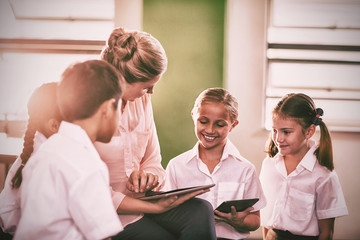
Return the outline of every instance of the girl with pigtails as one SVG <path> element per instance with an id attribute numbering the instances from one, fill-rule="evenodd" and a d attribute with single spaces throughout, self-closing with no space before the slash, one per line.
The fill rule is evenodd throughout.
<path id="1" fill-rule="evenodd" d="M 307 95 L 300 93 L 296 94 L 292 93 L 284 96 L 273 109 L 272 116 L 272 131 L 268 142 L 267 151 L 268 157 L 264 158 L 260 174 L 260 179 L 267 202 L 267 206 L 261 210 L 261 224 L 263 228 L 263 238 L 267 240 L 308 239 L 332 239 L 333 235 L 335 218 L 349 214 L 348 213 L 340 182 L 334 168 L 331 138 L 325 122 L 321 118 L 324 112 L 321 108 L 316 108 L 312 99 Z M 320 139 L 318 144 L 313 139 L 317 126 L 320 126 Z"/>
<path id="2" fill-rule="evenodd" d="M 57 84 L 55 81 L 50 83 L 46 83 L 36 89 L 30 98 L 27 106 L 28 110 L 28 119 L 27 128 L 25 133 L 22 153 L 15 161 L 9 171 L 6 178 L 4 188 L 0 195 L 0 222 L 2 231 L 11 235 L 14 235 L 20 216 L 20 204 L 19 191 L 22 181 L 22 171 L 30 156 L 35 153 L 43 142 L 53 134 L 57 132 L 62 118 L 57 103 L 56 94 Z"/>

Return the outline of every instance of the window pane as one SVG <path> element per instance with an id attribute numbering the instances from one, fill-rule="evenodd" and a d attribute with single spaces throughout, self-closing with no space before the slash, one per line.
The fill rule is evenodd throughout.
<path id="1" fill-rule="evenodd" d="M 47 54 L 25 53 L 2 53 L 0 61 L 0 114 L 8 114 L 8 120 L 19 119 L 26 119 L 27 110 L 26 109 L 27 101 L 35 88 L 46 82 L 59 81 L 62 73 L 69 65 L 75 62 L 99 58 L 98 54 L 94 55 L 82 54 Z"/>
<path id="2" fill-rule="evenodd" d="M 265 108 L 265 125 L 268 130 L 271 126 L 271 110 L 281 97 L 288 93 L 304 93 L 312 97 L 317 104 L 324 109 L 325 113 L 324 119 L 332 131 L 360 131 L 360 112 L 356 109 L 360 109 L 360 58 L 359 50 L 360 46 L 360 17 L 359 13 L 360 7 L 360 0 L 313 0 L 309 1 L 299 0 L 270 0 L 268 6 L 267 47 L 266 54 L 267 60 L 265 82 L 266 91 Z"/>
<path id="3" fill-rule="evenodd" d="M 269 79 L 272 87 L 291 88 L 296 88 L 323 89 L 329 91 L 342 89 L 343 90 L 360 90 L 360 82 L 359 78 L 360 74 L 360 70 L 359 65 L 351 64 L 342 64 L 320 63 L 307 63 L 285 62 L 270 62 L 269 67 Z"/>
<path id="4" fill-rule="evenodd" d="M 314 0 L 310 1 L 298 0 L 273 0 L 273 10 L 274 14 L 272 15 L 273 21 L 273 25 L 279 27 L 307 27 L 312 28 L 316 27 L 329 28 L 360 28 L 360 1 L 355 0 Z"/>
<path id="5" fill-rule="evenodd" d="M 64 0 L 60 1 L 52 0 L 14 0 L 12 1 L 0 1 L 0 20 L 1 24 L 0 33 L 0 38 L 39 39 L 58 39 L 87 40 L 105 40 L 113 29 L 114 25 L 113 19 L 114 17 L 114 0 Z"/>

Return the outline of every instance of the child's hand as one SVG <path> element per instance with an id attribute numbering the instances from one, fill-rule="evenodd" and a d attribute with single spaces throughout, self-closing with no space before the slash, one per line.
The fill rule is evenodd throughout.
<path id="1" fill-rule="evenodd" d="M 151 173 L 147 173 L 143 171 L 139 171 L 137 170 L 132 172 L 130 176 L 126 185 L 129 191 L 136 192 L 136 193 L 143 192 L 147 191 L 152 189 L 158 185 L 158 176 Z"/>
<path id="2" fill-rule="evenodd" d="M 215 220 L 225 222 L 235 227 L 241 226 L 244 221 L 245 217 L 249 215 L 250 213 L 254 208 L 252 207 L 250 207 L 241 212 L 237 212 L 234 206 L 231 206 L 231 212 L 229 213 L 224 213 L 216 210 L 214 211 L 215 215 Z"/>

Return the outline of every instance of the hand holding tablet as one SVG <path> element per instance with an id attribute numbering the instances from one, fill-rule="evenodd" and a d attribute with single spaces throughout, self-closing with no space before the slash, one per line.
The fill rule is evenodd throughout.
<path id="1" fill-rule="evenodd" d="M 230 213 L 231 211 L 231 206 L 234 206 L 237 212 L 239 212 L 243 211 L 248 208 L 253 206 L 259 199 L 257 198 L 253 198 L 255 199 L 246 199 L 238 200 L 226 201 L 224 202 L 215 209 L 216 210 L 221 211 L 219 212 Z"/>

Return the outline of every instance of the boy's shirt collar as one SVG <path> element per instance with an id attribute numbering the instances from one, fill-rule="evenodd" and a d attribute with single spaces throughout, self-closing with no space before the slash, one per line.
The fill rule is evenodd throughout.
<path id="1" fill-rule="evenodd" d="M 85 130 L 78 125 L 66 121 L 62 121 L 60 125 L 58 133 L 63 136 L 68 137 L 78 142 L 86 148 L 90 150 L 91 151 L 96 152 L 96 156 L 98 154 L 93 144 Z"/>

